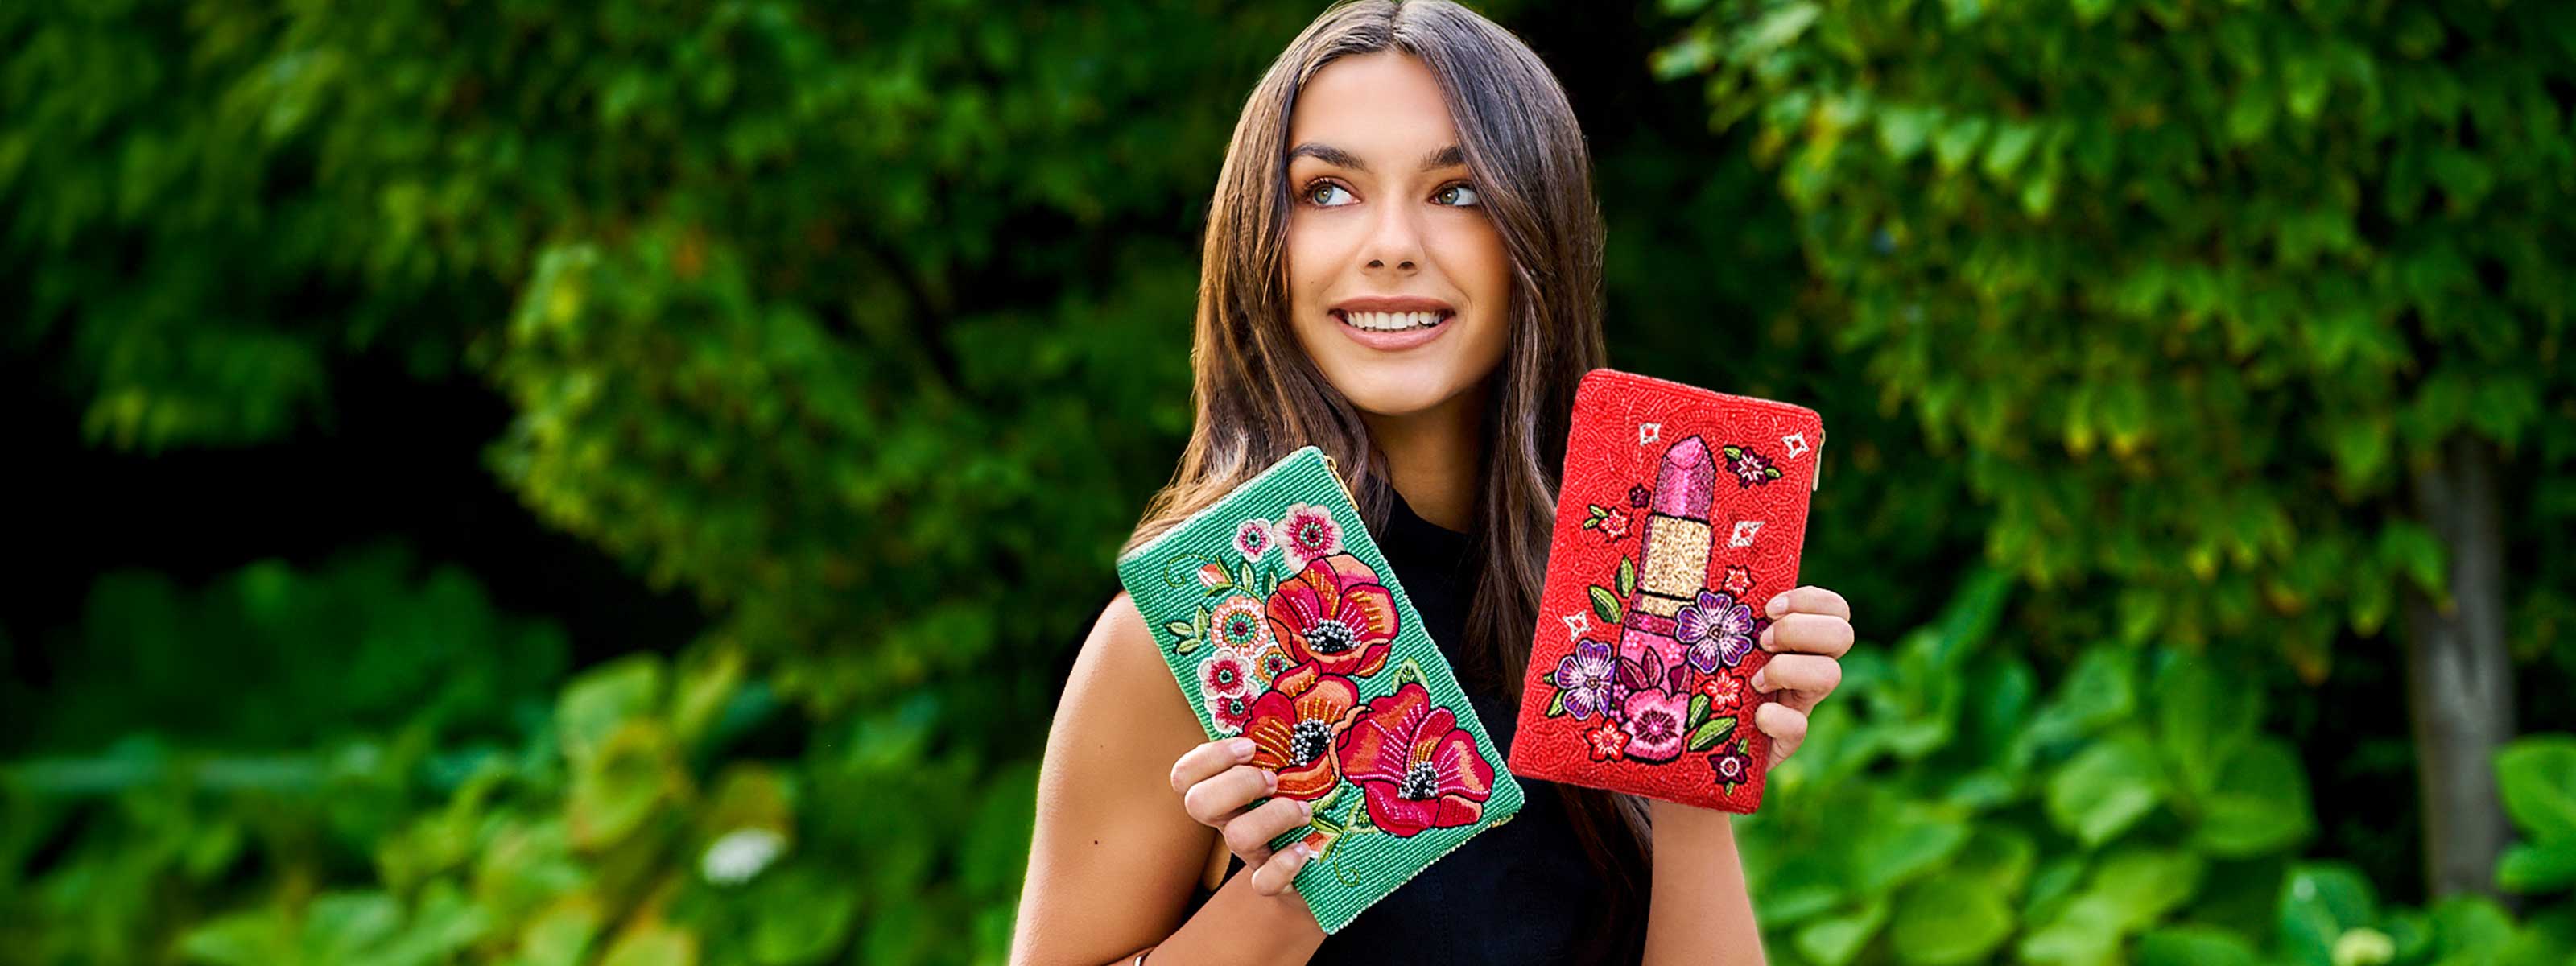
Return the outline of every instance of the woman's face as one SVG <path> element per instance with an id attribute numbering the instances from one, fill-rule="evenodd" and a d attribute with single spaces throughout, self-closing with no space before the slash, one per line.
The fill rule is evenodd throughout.
<path id="1" fill-rule="evenodd" d="M 1410 54 L 1382 52 L 1338 58 L 1312 75 L 1292 106 L 1287 174 L 1292 206 L 1286 245 L 1292 331 L 1328 381 L 1361 411 L 1391 417 L 1425 412 L 1477 386 L 1499 363 L 1508 340 L 1510 262 L 1499 234 L 1478 203 L 1443 96 L 1430 69 Z"/>

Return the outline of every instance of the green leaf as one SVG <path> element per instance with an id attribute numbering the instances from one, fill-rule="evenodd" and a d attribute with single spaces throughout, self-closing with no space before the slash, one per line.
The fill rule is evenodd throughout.
<path id="1" fill-rule="evenodd" d="M 1615 580 L 1617 595 L 1624 599 L 1632 595 L 1637 587 L 1638 575 L 1632 558 L 1623 556 L 1620 561 Z"/>
<path id="2" fill-rule="evenodd" d="M 1163 628 L 1177 639 L 1186 640 L 1195 636 L 1195 625 L 1193 621 L 1176 619 L 1166 623 Z"/>
<path id="3" fill-rule="evenodd" d="M 2499 887 L 2511 892 L 2532 893 L 2552 891 L 2576 884 L 2576 839 L 2542 843 L 2521 843 L 2507 850 L 2497 867 L 2496 880 Z"/>
<path id="4" fill-rule="evenodd" d="M 183 934 L 179 943 L 180 950 L 190 962 L 227 966 L 258 966 L 291 961 L 297 957 L 290 947 L 287 930 L 276 909 L 253 908 L 248 910 L 209 919 Z"/>
<path id="5" fill-rule="evenodd" d="M 1553 718 L 1562 717 L 1567 714 L 1564 704 L 1563 691 L 1559 690 L 1553 694 L 1546 711 L 1546 717 Z"/>
<path id="6" fill-rule="evenodd" d="M 2110 840 L 2150 812 L 2162 800 L 2152 756 L 2133 741 L 2109 740 L 2087 747 L 2049 779 L 2046 796 L 2047 811 L 2055 824 L 2090 847 Z"/>
<path id="7" fill-rule="evenodd" d="M 2045 964 L 2115 964 L 2122 937 L 2120 925 L 2124 915 L 2109 899 L 2094 895 L 2085 895 L 2068 904 L 2050 921 L 2026 935 L 2018 946 L 2018 954 L 2025 962 Z"/>
<path id="8" fill-rule="evenodd" d="M 2033 716 L 2019 740 L 2029 745 L 2044 748 L 2089 734 L 2112 722 L 2128 717 L 2135 710 L 2134 656 L 2124 649 L 2090 649 L 2081 656 L 2057 695 Z"/>
<path id="9" fill-rule="evenodd" d="M 1688 750 L 1695 752 L 1707 751 L 1726 740 L 1732 733 L 1737 722 L 1736 716 L 1722 716 L 1712 718 L 1692 731 L 1688 739 Z"/>
<path id="10" fill-rule="evenodd" d="M 2565 841 L 2576 842 L 2576 737 L 2556 735 L 2516 740 L 2497 753 L 2495 766 L 2505 809 L 2514 822 L 2535 839 L 2544 842 Z"/>
<path id="11" fill-rule="evenodd" d="M 2216 856 L 2246 857 L 2288 848 L 2305 838 L 2313 828 L 2312 811 L 2305 777 L 2295 750 L 2279 738 L 2265 738 L 2243 748 L 2219 770 L 2216 788 L 2203 800 L 2193 843 Z"/>
<path id="12" fill-rule="evenodd" d="M 1623 609 L 1619 599 L 1607 589 L 1596 585 L 1588 588 L 1590 597 L 1595 615 L 1604 622 L 1615 624 L 1621 621 Z"/>
<path id="13" fill-rule="evenodd" d="M 2480 153 L 2453 147 L 2442 147 L 2435 150 L 2429 158 L 2428 170 L 2434 180 L 2442 186 L 2453 211 L 2465 211 L 2476 206 L 2494 186 L 2494 171 L 2492 165 Z"/>
<path id="14" fill-rule="evenodd" d="M 664 666 L 658 655 L 636 654 L 607 663 L 586 673 L 565 688 L 557 702 L 557 729 L 567 756 L 582 761 L 597 755 L 611 736 L 630 721 L 659 712 L 665 688 Z"/>
<path id="15" fill-rule="evenodd" d="M 2180 779 L 2184 793 L 2193 797 L 2208 796 L 2216 784 L 2220 767 L 2247 742 L 2255 728 L 2256 708 L 2252 689 L 2225 685 L 2204 657 L 2173 653 L 2155 678 L 2158 751 Z"/>
<path id="16" fill-rule="evenodd" d="M 2147 931 L 2137 941 L 2137 966 L 2256 966 L 2260 961 L 2257 951 L 2245 938 L 2223 929 L 2205 926 L 2182 926 Z"/>
<path id="17" fill-rule="evenodd" d="M 2345 931 L 2373 921 L 2375 903 L 2368 883 L 2352 868 L 2331 862 L 2296 866 L 2283 881 L 2279 903 L 2278 931 L 2283 949 L 2294 961 L 2324 966 L 2333 962 L 2332 949 Z"/>
<path id="18" fill-rule="evenodd" d="M 1706 721 L 1713 705 L 1706 693 L 1694 693 L 1688 707 L 1684 727 L 1695 729 Z"/>
<path id="19" fill-rule="evenodd" d="M 1851 961 L 1877 933 L 1888 917 L 1889 899 L 1879 895 L 1857 910 L 1840 915 L 1817 919 L 1798 930 L 1794 941 L 1799 953 L 1825 966 L 1840 966 Z"/>
<path id="20" fill-rule="evenodd" d="M 2154 922 L 2196 893 L 2205 863 L 2197 856 L 2187 852 L 2133 849 L 2110 855 L 2095 871 L 2088 893 L 2109 899 L 2122 915 L 2121 928 L 2132 929 Z"/>
<path id="21" fill-rule="evenodd" d="M 1254 586 L 1256 582 L 1255 570 L 1249 561 L 1238 564 L 1234 582 L 1238 588 L 1248 590 Z"/>
<path id="22" fill-rule="evenodd" d="M 2237 143 L 2244 144 L 2253 142 L 2264 136 L 2274 121 L 2278 100 L 2270 84 L 2248 83 L 2239 87 L 2226 118 L 2227 132 Z"/>
<path id="23" fill-rule="evenodd" d="M 1800 2 L 1783 5 L 1770 11 L 1743 35 L 1741 55 L 1746 57 L 1765 55 L 1791 44 L 1815 22 L 1823 11 L 1817 3 Z"/>
<path id="24" fill-rule="evenodd" d="M 2564 966 L 2566 960 L 2563 955 L 2557 957 L 2512 955 L 2524 933 L 2516 927 L 2512 915 L 2492 899 L 2477 895 L 2456 895 L 2436 902 L 2431 910 L 2431 930 L 2440 938 L 2440 949 L 2447 954 L 2438 966 L 2509 964 L 2513 966 Z"/>
<path id="25" fill-rule="evenodd" d="M 1971 116 L 1953 119 L 1933 136 L 1933 144 L 1936 162 L 1942 174 L 1956 174 L 1963 168 L 1984 138 L 1989 122 L 1984 117 Z"/>
<path id="26" fill-rule="evenodd" d="M 601 913 L 594 903 L 566 902 L 554 905 L 536 913 L 520 931 L 520 951 L 526 966 L 575 966 L 584 961 L 601 926 Z"/>
<path id="27" fill-rule="evenodd" d="M 1908 886 L 1901 895 L 1889 931 L 1890 946 L 1901 961 L 1926 966 L 1983 960 L 2012 933 L 2016 918 L 2003 897 L 1980 880 L 1954 872 L 1943 872 Z"/>
<path id="28" fill-rule="evenodd" d="M 2007 180 L 2022 163 L 2037 142 L 2040 131 L 2035 125 L 2016 122 L 2001 125 L 1985 154 L 1982 169 L 1991 178 L 1999 182 Z"/>
<path id="29" fill-rule="evenodd" d="M 2037 856 L 2037 846 L 2030 835 L 2016 828 L 1996 823 L 1979 823 L 1944 873 L 1966 877 L 1975 881 L 1979 889 L 2001 896 L 2017 896 L 2028 881 Z"/>
<path id="30" fill-rule="evenodd" d="M 608 950 L 601 960 L 601 966 L 694 966 L 698 961 L 698 939 L 694 935 L 672 926 L 656 922 L 628 929 Z"/>
<path id="31" fill-rule="evenodd" d="M 1394 664 L 1392 682 L 1399 687 L 1405 683 L 1419 683 L 1427 685 L 1427 679 L 1420 665 L 1413 658 L 1406 658 Z"/>
<path id="32" fill-rule="evenodd" d="M 601 848 L 620 842 L 663 808 L 673 788 L 673 750 L 667 729 L 659 721 L 641 720 L 628 723 L 605 743 L 600 754 L 573 769 L 566 802 L 566 812 L 574 845 L 586 848 Z"/>
<path id="33" fill-rule="evenodd" d="M 1938 123 L 1938 115 L 1933 109 L 1895 106 L 1884 106 L 1876 113 L 1880 145 L 1892 160 L 1904 162 L 1920 153 L 1928 141 L 1933 126 Z"/>
<path id="34" fill-rule="evenodd" d="M 755 963 L 782 965 L 821 963 L 844 945 L 855 917 L 857 897 L 848 885 L 824 881 L 817 874 L 791 873 L 762 880 L 762 913 L 752 919 L 747 942 Z"/>
<path id="35" fill-rule="evenodd" d="M 1929 806 L 1910 803 L 1852 832 L 1848 854 L 1853 862 L 1853 885 L 1869 892 L 1885 891 L 1950 861 L 1969 837 L 1969 825 Z"/>

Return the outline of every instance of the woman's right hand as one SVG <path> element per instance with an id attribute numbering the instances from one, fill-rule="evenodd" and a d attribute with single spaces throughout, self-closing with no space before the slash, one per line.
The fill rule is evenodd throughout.
<path id="1" fill-rule="evenodd" d="M 1202 743 L 1178 758 L 1171 772 L 1173 789 L 1182 794 L 1185 810 L 1195 820 L 1218 830 L 1232 852 L 1252 875 L 1253 888 L 1265 897 L 1289 890 L 1295 877 L 1312 855 L 1302 840 L 1275 854 L 1267 844 L 1281 834 L 1309 823 L 1312 807 L 1304 801 L 1280 796 L 1253 808 L 1252 801 L 1276 793 L 1277 773 L 1248 764 L 1254 756 L 1254 741 L 1246 736 Z"/>

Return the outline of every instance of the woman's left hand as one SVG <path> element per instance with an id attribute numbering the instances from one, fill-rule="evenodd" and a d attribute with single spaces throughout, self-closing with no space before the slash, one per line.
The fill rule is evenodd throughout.
<path id="1" fill-rule="evenodd" d="M 1806 737 L 1810 711 L 1838 686 L 1841 676 L 1838 660 L 1855 641 L 1848 604 L 1840 594 L 1813 586 L 1796 588 L 1771 598 L 1766 611 L 1772 622 L 1759 636 L 1759 646 L 1775 655 L 1750 679 L 1753 689 L 1773 697 L 1756 711 L 1756 727 L 1771 738 L 1770 763 L 1775 766 L 1795 751 Z"/>

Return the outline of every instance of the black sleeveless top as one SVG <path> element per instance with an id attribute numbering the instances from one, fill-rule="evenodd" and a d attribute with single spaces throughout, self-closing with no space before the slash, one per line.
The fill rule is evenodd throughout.
<path id="1" fill-rule="evenodd" d="M 1309 962 L 1319 964 L 1553 964 L 1573 962 L 1605 945 L 1599 930 L 1604 886 L 1574 830 L 1557 787 L 1551 782 L 1517 777 L 1525 794 L 1525 806 L 1511 821 L 1482 832 L 1359 915 L 1340 932 L 1327 937 Z M 1498 749 L 1508 751 L 1516 731 L 1517 707 L 1507 702 L 1499 683 L 1471 672 L 1459 649 L 1480 563 L 1470 557 L 1471 537 L 1420 519 L 1397 495 L 1377 543 L 1421 617 L 1425 629 L 1459 671 L 1461 688 Z"/>

